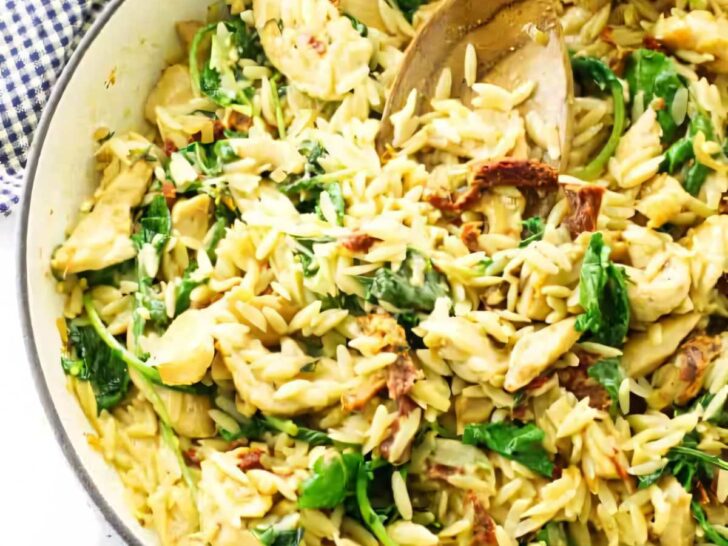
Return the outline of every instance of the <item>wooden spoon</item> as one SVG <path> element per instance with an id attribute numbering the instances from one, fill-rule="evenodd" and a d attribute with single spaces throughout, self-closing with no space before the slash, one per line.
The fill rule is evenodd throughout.
<path id="1" fill-rule="evenodd" d="M 377 149 L 382 152 L 391 144 L 393 131 L 390 115 L 402 109 L 412 89 L 419 91 L 418 114 L 427 110 L 442 70 L 448 66 L 452 72 L 452 97 L 459 97 L 468 105 L 472 93 L 464 81 L 464 61 L 467 44 L 472 43 L 476 50 L 478 59 L 477 80 L 496 84 L 511 90 L 524 81 L 532 81 L 537 85 L 533 95 L 520 106 L 521 112 L 536 111 L 545 122 L 554 123 L 559 130 L 561 149 L 560 159 L 551 163 L 556 167 L 565 167 L 570 146 L 572 127 L 573 81 L 570 63 L 558 18 L 555 0 L 445 0 L 443 4 L 420 30 L 406 51 L 402 65 L 384 109 L 381 128 L 377 141 Z"/>

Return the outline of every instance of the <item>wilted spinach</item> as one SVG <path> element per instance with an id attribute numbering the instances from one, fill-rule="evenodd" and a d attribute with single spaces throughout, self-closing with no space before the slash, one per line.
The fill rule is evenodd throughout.
<path id="1" fill-rule="evenodd" d="M 303 539 L 304 532 L 301 528 L 285 531 L 277 530 L 272 526 L 265 529 L 254 529 L 252 532 L 262 545 L 267 546 L 298 546 Z"/>
<path id="2" fill-rule="evenodd" d="M 537 473 L 547 477 L 552 477 L 554 466 L 542 444 L 545 436 L 545 432 L 532 423 L 522 425 L 512 422 L 496 422 L 498 423 L 470 424 L 466 425 L 463 433 L 462 442 L 469 445 L 483 446 L 523 465 Z"/>
<path id="3" fill-rule="evenodd" d="M 542 239 L 545 229 L 544 222 L 542 218 L 538 216 L 534 216 L 521 222 L 523 229 L 522 241 L 518 244 L 520 249 L 526 247 L 532 243 Z"/>
<path id="4" fill-rule="evenodd" d="M 618 395 L 619 387 L 624 377 L 623 373 L 620 366 L 619 359 L 615 358 L 609 358 L 598 361 L 587 369 L 588 376 L 594 379 L 602 385 L 609 395 L 612 401 L 612 412 L 616 411 L 618 400 Z"/>
<path id="5" fill-rule="evenodd" d="M 663 131 L 662 138 L 664 142 L 671 142 L 676 138 L 679 127 L 672 115 L 672 105 L 678 91 L 686 87 L 678 75 L 672 60 L 661 52 L 643 48 L 633 52 L 628 59 L 625 71 L 625 78 L 629 85 L 631 98 L 633 102 L 640 96 L 645 109 L 656 97 L 664 100 L 664 107 L 657 110 L 657 119 Z"/>
<path id="6" fill-rule="evenodd" d="M 604 242 L 601 232 L 596 232 L 592 236 L 584 258 L 580 275 L 580 303 L 585 312 L 578 317 L 575 327 L 577 331 L 590 333 L 593 341 L 616 347 L 621 346 L 629 327 L 630 311 L 626 285 L 624 268 L 616 266 L 609 258 L 611 250 Z"/>

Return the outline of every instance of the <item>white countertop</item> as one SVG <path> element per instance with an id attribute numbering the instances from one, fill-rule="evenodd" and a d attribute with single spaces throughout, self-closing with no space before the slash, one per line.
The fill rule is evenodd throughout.
<path id="1" fill-rule="evenodd" d="M 0 217 L 0 287 L 0 344 L 3 372 L 2 377 L 3 393 L 0 397 L 0 420 L 3 437 L 0 452 L 0 460 L 3 514 L 0 518 L 0 543 L 16 546 L 36 546 L 56 544 L 73 544 L 77 546 L 125 546 L 123 542 L 106 523 L 78 481 L 60 449 L 38 398 L 23 347 L 16 300 L 16 277 L 15 238 L 19 215 L 16 210 L 10 217 Z"/>

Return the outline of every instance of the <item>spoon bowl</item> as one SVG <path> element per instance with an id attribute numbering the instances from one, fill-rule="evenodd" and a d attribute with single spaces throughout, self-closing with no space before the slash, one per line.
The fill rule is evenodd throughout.
<path id="1" fill-rule="evenodd" d="M 534 111 L 546 122 L 554 124 L 558 128 L 561 152 L 559 159 L 550 161 L 554 167 L 565 168 L 571 139 L 572 125 L 573 83 L 571 68 L 558 17 L 556 3 L 552 0 L 446 0 L 443 4 L 422 27 L 406 51 L 402 65 L 385 106 L 376 148 L 382 153 L 392 141 L 393 131 L 390 116 L 403 108 L 412 89 L 418 89 L 417 114 L 427 111 L 442 71 L 449 67 L 452 75 L 452 97 L 458 97 L 468 106 L 472 93 L 465 79 L 465 57 L 468 44 L 474 45 L 478 61 L 476 81 L 492 83 L 511 90 L 523 82 L 532 81 L 536 85 L 533 95 L 519 107 L 523 112 Z"/>

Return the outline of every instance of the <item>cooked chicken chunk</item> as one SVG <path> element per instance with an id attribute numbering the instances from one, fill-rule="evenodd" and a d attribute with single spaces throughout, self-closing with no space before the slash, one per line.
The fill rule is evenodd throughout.
<path id="1" fill-rule="evenodd" d="M 202 247 L 203 241 L 209 229 L 210 219 L 210 211 L 212 200 L 207 194 L 202 193 L 190 199 L 181 199 L 176 202 L 172 209 L 172 225 L 184 244 L 188 247 L 196 250 Z"/>
<path id="2" fill-rule="evenodd" d="M 189 70 L 186 66 L 177 64 L 170 66 L 164 70 L 159 80 L 148 97 L 145 107 L 145 116 L 151 123 L 156 124 L 157 120 L 156 107 L 167 107 L 186 103 L 193 98 L 193 94 L 190 77 Z"/>
<path id="3" fill-rule="evenodd" d="M 52 268 L 62 274 L 102 269 L 109 266 L 120 263 L 134 257 L 136 250 L 130 239 L 132 228 L 131 210 L 140 204 L 149 184 L 153 170 L 152 164 L 144 161 L 137 161 L 128 167 L 122 166 L 120 172 L 103 187 L 91 212 L 80 221 L 66 241 L 56 252 L 52 261 Z"/>
<path id="4" fill-rule="evenodd" d="M 639 333 L 631 336 L 625 345 L 621 363 L 628 377 L 641 377 L 652 372 L 671 355 L 673 354 L 681 342 L 693 329 L 702 316 L 698 313 L 689 313 L 689 314 L 673 316 L 659 321 L 659 335 L 652 335 L 648 332 Z"/>
<path id="5" fill-rule="evenodd" d="M 576 317 L 571 317 L 519 338 L 511 353 L 508 371 L 505 379 L 504 388 L 510 392 L 514 392 L 527 384 L 546 369 L 552 363 L 571 348 L 581 335 L 574 327 L 576 321 Z"/>
<path id="6" fill-rule="evenodd" d="M 671 256 L 654 277 L 650 278 L 643 270 L 629 269 L 628 273 L 630 281 L 627 286 L 631 311 L 634 319 L 643 322 L 652 322 L 678 308 L 687 298 L 691 284 L 690 268 L 686 259 L 678 256 Z"/>

